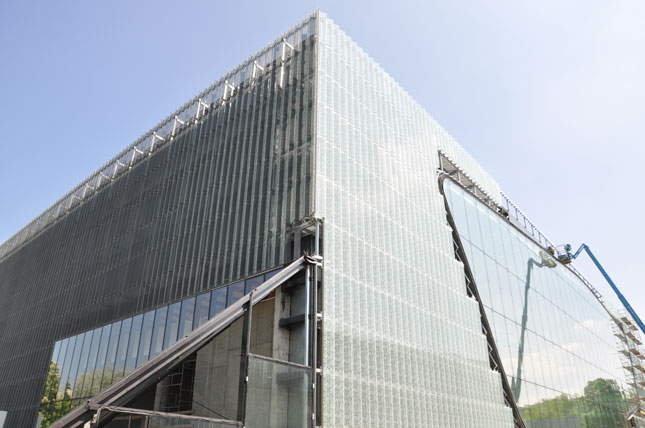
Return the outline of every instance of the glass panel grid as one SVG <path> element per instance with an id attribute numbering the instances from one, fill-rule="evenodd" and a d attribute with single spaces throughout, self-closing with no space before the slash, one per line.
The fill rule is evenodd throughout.
<path id="1" fill-rule="evenodd" d="M 627 384 L 618 356 L 609 315 L 581 281 L 565 267 L 556 262 L 535 243 L 500 218 L 491 217 L 491 212 L 468 192 L 449 180 L 445 180 L 444 185 L 459 234 L 464 245 L 479 289 L 484 303 L 491 317 L 494 333 L 513 392 L 527 423 L 540 426 L 624 427 L 629 410 L 628 399 L 634 392 Z M 482 236 L 493 236 L 493 245 L 480 245 Z M 467 209 L 462 215 L 460 211 L 463 203 L 479 209 Z M 473 234 L 474 224 L 479 224 L 480 230 Z M 500 254 L 499 248 L 504 248 L 504 256 Z"/>

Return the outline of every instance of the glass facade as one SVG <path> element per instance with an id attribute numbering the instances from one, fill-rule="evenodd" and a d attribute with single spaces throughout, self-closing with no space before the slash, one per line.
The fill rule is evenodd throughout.
<path id="1" fill-rule="evenodd" d="M 466 295 L 463 268 L 455 259 L 450 231 L 446 223 L 443 199 L 437 188 L 438 140 L 449 137 L 423 109 L 380 67 L 328 18 L 321 14 L 319 22 L 315 213 L 324 220 L 324 256 L 325 264 L 323 301 L 322 392 L 323 426 L 328 427 L 388 427 L 401 426 L 506 428 L 514 426 L 511 410 L 504 403 L 500 374 L 490 369 L 486 340 L 482 332 L 477 303 Z"/>
<path id="2" fill-rule="evenodd" d="M 267 279 L 312 240 L 304 225 L 321 218 L 324 267 L 321 318 L 292 308 L 309 302 L 310 283 L 300 278 L 253 316 L 246 410 L 249 427 L 301 427 L 318 420 L 325 427 L 390 427 L 513 428 L 513 413 L 504 399 L 501 374 L 492 369 L 477 302 L 467 294 L 463 263 L 457 260 L 444 202 L 436 180 L 440 154 L 493 201 L 502 202 L 498 183 L 422 109 L 399 85 L 326 16 L 319 12 L 280 38 L 200 94 L 112 160 L 0 248 L 0 349 L 15 350 L 0 354 L 0 407 L 7 426 L 33 428 L 40 409 L 43 427 L 162 352 Z M 623 378 L 606 312 L 571 272 L 540 254 L 539 247 L 459 187 L 446 182 L 447 196 L 490 322 L 513 393 L 529 428 L 624 427 L 626 402 L 631 393 Z M 126 416 L 130 426 L 220 426 L 203 418 L 237 418 L 240 380 L 242 320 L 238 320 L 159 383 L 152 398 L 176 396 L 176 401 L 146 403 L 167 412 L 193 411 L 204 420 L 143 414 Z M 306 367 L 294 362 L 308 361 L 306 334 L 310 319 L 321 320 L 320 380 Z M 318 390 L 320 403 L 313 402 L 311 390 Z"/>
<path id="3" fill-rule="evenodd" d="M 44 421 L 54 421 L 79 404 L 141 365 L 198 327 L 196 314 L 207 314 L 202 323 L 220 313 L 227 305 L 218 305 L 216 296 L 232 294 L 241 286 L 243 291 L 246 284 L 250 291 L 275 274 L 278 270 L 257 276 L 166 306 L 71 337 L 56 342 L 52 356 L 47 382 L 40 411 L 45 416 Z M 194 311 L 196 301 L 202 304 L 199 313 Z M 211 310 L 210 304 L 213 300 L 217 306 Z M 105 358 L 113 354 L 115 358 Z M 70 367 L 75 369 L 70 373 Z M 167 338 L 162 342 L 161 337 Z"/>
<path id="4" fill-rule="evenodd" d="M 533 241 L 454 182 L 446 180 L 444 185 L 445 193 L 489 320 L 513 393 L 528 427 L 593 427 L 602 428 L 627 427 L 627 401 L 633 392 L 626 382 L 617 350 L 610 316 L 597 299 L 572 272 L 552 258 Z"/>
<path id="5" fill-rule="evenodd" d="M 198 314 L 198 323 L 204 321 L 204 301 L 156 312 L 152 321 L 150 311 L 292 261 L 290 226 L 312 212 L 315 69 L 315 19 L 306 20 L 212 85 L 112 160 L 67 196 L 0 248 L 0 348 L 13 350 L 0 354 L 0 409 L 7 409 L 9 427 L 34 427 L 47 381 L 55 342 L 73 336 L 58 361 L 60 398 L 75 402 L 86 396 L 87 370 L 97 373 L 93 343 L 103 342 L 95 330 L 111 324 L 99 386 L 111 383 L 163 348 L 191 329 Z M 214 309 L 222 302 L 213 295 Z M 152 335 L 146 329 L 152 323 Z"/>

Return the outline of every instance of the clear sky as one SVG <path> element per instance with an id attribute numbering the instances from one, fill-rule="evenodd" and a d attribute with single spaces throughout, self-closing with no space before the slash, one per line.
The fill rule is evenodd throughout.
<path id="1" fill-rule="evenodd" d="M 588 243 L 641 315 L 645 316 L 644 265 L 641 261 L 645 237 L 642 164 L 645 158 L 645 3 L 636 1 L 546 0 L 533 2 L 501 1 L 291 1 L 111 1 L 0 1 L 0 198 L 0 242 L 4 240 L 179 106 L 320 6 L 496 178 L 504 190 L 554 242 Z M 586 261 L 577 263 L 605 295 L 612 293 Z"/>

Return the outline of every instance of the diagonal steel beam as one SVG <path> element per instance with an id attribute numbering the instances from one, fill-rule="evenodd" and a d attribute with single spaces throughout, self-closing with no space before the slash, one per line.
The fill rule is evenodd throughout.
<path id="1" fill-rule="evenodd" d="M 97 410 L 110 406 L 125 405 L 131 400 L 144 391 L 161 380 L 176 367 L 183 362 L 184 357 L 189 355 L 200 349 L 244 314 L 245 306 L 252 307 L 266 297 L 278 287 L 309 265 L 314 265 L 320 262 L 321 258 L 304 255 L 287 266 L 271 278 L 260 285 L 250 293 L 242 297 L 218 315 L 201 326 L 114 384 L 108 387 L 52 424 L 49 428 L 72 428 L 79 427 L 91 420 Z"/>

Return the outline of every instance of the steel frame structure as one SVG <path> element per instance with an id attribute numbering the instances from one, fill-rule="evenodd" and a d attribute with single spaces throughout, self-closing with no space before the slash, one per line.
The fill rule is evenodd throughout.
<path id="1" fill-rule="evenodd" d="M 306 278 L 317 278 L 317 270 L 322 264 L 322 257 L 318 255 L 310 256 L 305 254 L 287 266 L 274 276 L 238 300 L 218 315 L 144 364 L 116 383 L 108 387 L 52 424 L 51 428 L 69 428 L 80 427 L 90 421 L 94 427 L 101 427 L 105 420 L 116 413 L 168 416 L 176 417 L 176 413 L 171 414 L 123 407 L 148 388 L 156 384 L 164 378 L 175 368 L 182 363 L 185 357 L 199 350 L 238 319 L 243 318 L 242 351 L 237 421 L 203 418 L 198 420 L 244 426 L 245 419 L 248 361 L 251 356 L 249 339 L 253 306 L 268 296 L 275 290 L 297 274 L 304 271 Z M 278 361 L 282 364 L 308 368 L 313 374 L 310 392 L 312 405 L 311 427 L 315 426 L 316 416 L 316 377 L 317 369 L 315 360 L 317 339 L 309 339 L 310 364 L 305 366 L 285 361 Z M 317 322 L 310 322 L 311 328 L 309 335 L 318 330 Z M 309 298 L 309 308 L 315 308 L 317 303 L 315 298 Z M 317 281 L 314 290 L 308 296 L 316 296 L 318 291 Z M 312 320 L 320 318 L 317 314 L 309 312 L 309 316 Z M 316 236 L 318 239 L 319 225 L 316 221 Z"/>

